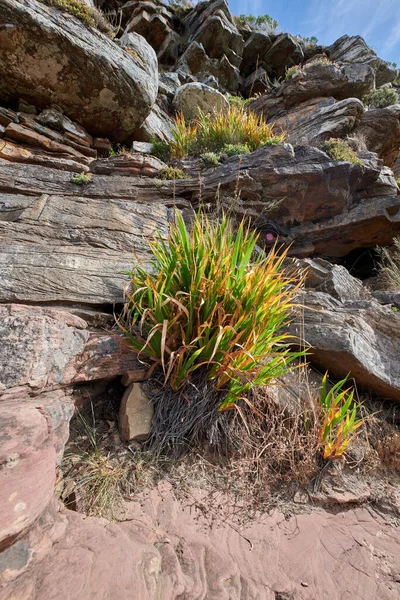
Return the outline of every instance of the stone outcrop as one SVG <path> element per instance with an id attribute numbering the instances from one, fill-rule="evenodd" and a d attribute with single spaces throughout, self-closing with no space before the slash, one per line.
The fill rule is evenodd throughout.
<path id="1" fill-rule="evenodd" d="M 378 155 L 388 167 L 393 168 L 400 155 L 400 105 L 395 105 L 381 109 L 369 110 L 365 112 L 358 126 L 354 133 L 365 139 L 366 144 L 369 150 L 378 154 Z"/>
<path id="2" fill-rule="evenodd" d="M 302 103 L 287 111 L 285 115 L 273 121 L 275 131 L 281 131 L 286 133 L 289 142 L 295 144 L 306 144 L 317 145 L 329 138 L 343 137 L 351 133 L 360 121 L 364 112 L 363 106 L 360 100 L 351 98 L 337 102 L 332 98 L 317 98 Z"/>
<path id="3" fill-rule="evenodd" d="M 298 71 L 274 91 L 263 95 L 256 99 L 250 104 L 250 108 L 255 112 L 263 115 L 270 121 L 282 116 L 289 109 L 307 100 L 331 96 L 339 101 L 348 98 L 360 98 L 374 86 L 374 73 L 371 67 L 367 65 L 356 66 L 352 65 L 316 64 L 311 63 Z"/>
<path id="4" fill-rule="evenodd" d="M 327 50 L 328 55 L 333 61 L 341 63 L 346 62 L 358 64 L 370 65 L 374 69 L 376 85 L 378 87 L 394 80 L 396 76 L 396 69 L 386 63 L 382 59 L 378 58 L 376 54 L 365 42 L 361 36 L 352 36 L 344 35 L 331 45 Z"/>
<path id="5" fill-rule="evenodd" d="M 143 390 L 139 382 L 133 382 L 127 388 L 122 398 L 119 411 L 119 429 L 121 437 L 124 441 L 136 440 L 143 441 L 147 439 L 150 433 L 153 414 L 153 406 Z"/>
<path id="6" fill-rule="evenodd" d="M 0 21 L 2 25 L 0 35 L 0 98 L 8 101 L 20 96 L 40 107 L 55 103 L 63 109 L 66 115 L 86 127 L 91 134 L 110 137 L 117 141 L 126 139 L 132 131 L 140 125 L 148 115 L 156 99 L 158 84 L 157 61 L 155 53 L 144 38 L 138 36 L 130 53 L 119 47 L 103 34 L 82 24 L 78 19 L 34 0 L 3 0 L 0 9 Z"/>
<path id="7" fill-rule="evenodd" d="M 200 83 L 189 83 L 178 88 L 174 97 L 173 104 L 176 111 L 182 113 L 186 120 L 192 120 L 198 117 L 199 110 L 206 114 L 226 110 L 229 106 L 227 100 L 219 91 Z"/>
<path id="8" fill-rule="evenodd" d="M 312 363 L 324 369 L 328 369 L 331 376 L 343 377 L 350 372 L 360 389 L 370 390 L 382 398 L 387 398 L 400 403 L 400 373 L 398 357 L 398 351 L 400 335 L 400 316 L 388 307 L 383 306 L 372 299 L 358 300 L 340 300 L 322 292 L 307 291 L 300 297 L 300 303 L 305 307 L 300 324 L 294 322 L 291 326 L 291 333 L 304 337 L 305 341 L 312 347 L 310 357 Z"/>

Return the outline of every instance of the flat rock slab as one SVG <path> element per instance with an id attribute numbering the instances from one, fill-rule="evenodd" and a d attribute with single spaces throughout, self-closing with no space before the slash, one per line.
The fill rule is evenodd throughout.
<path id="1" fill-rule="evenodd" d="M 84 319 L 68 311 L 57 308 L 4 304 L 0 306 L 0 343 L 2 350 L 0 354 L 0 401 L 12 397 L 19 398 L 29 392 L 37 392 L 87 381 L 114 378 L 130 370 L 140 370 L 141 366 L 125 340 L 117 330 L 89 327 Z"/>
<path id="2" fill-rule="evenodd" d="M 335 514 L 319 511 L 286 518 L 277 511 L 238 531 L 225 522 L 210 526 L 202 514 L 177 502 L 165 481 L 141 504 L 131 503 L 124 523 L 110 523 L 63 510 L 68 520 L 67 532 L 57 542 L 44 560 L 5 588 L 12 597 L 28 600 L 56 600 L 62 596 L 63 600 L 89 600 L 93 598 L 113 600 L 132 600 L 132 589 L 136 598 L 142 600 L 175 600 L 179 598 L 217 600 L 311 600 L 355 598 L 366 600 L 397 600 L 400 593 L 400 542 L 397 529 L 388 525 L 374 513 L 362 508 Z"/>

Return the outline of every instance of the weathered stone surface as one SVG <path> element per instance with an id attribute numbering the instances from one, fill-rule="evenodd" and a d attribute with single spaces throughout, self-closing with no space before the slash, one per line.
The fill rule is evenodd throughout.
<path id="1" fill-rule="evenodd" d="M 63 600 L 75 600 L 79 589 L 79 600 L 107 597 L 114 600 L 129 598 L 133 589 L 140 600 L 188 598 L 226 599 L 305 600 L 328 598 L 334 600 L 359 596 L 365 600 L 397 600 L 399 591 L 398 574 L 400 546 L 396 528 L 388 524 L 369 508 L 351 509 L 338 514 L 319 510 L 287 518 L 277 510 L 238 530 L 227 523 L 217 523 L 210 526 L 206 518 L 192 506 L 184 506 L 176 500 L 168 483 L 162 482 L 144 501 L 130 504 L 125 523 L 110 523 L 64 510 L 62 514 L 68 519 L 68 530 L 41 564 L 8 587 L 11 597 L 27 600 L 57 599 L 63 594 Z"/>
<path id="2" fill-rule="evenodd" d="M 246 77 L 252 73 L 255 69 L 257 64 L 259 66 L 264 66 L 265 62 L 264 57 L 272 45 L 272 40 L 267 34 L 260 31 L 254 31 L 247 40 L 244 45 L 242 61 L 240 67 L 241 74 Z"/>
<path id="3" fill-rule="evenodd" d="M 119 413 L 119 429 L 122 440 L 127 441 L 134 440 L 143 441 L 147 439 L 150 433 L 153 415 L 153 405 L 142 389 L 140 383 L 133 382 L 128 386 L 124 394 L 121 401 Z"/>
<path id="4" fill-rule="evenodd" d="M 93 145 L 93 138 L 87 133 L 85 129 L 64 115 L 57 109 L 53 107 L 53 108 L 43 110 L 36 119 L 41 124 L 73 137 L 72 138 L 84 145 L 91 146 Z"/>
<path id="5" fill-rule="evenodd" d="M 72 400 L 62 390 L 51 394 L 43 394 L 38 400 L 33 400 L 26 396 L 21 396 L 17 402 L 1 402 L 0 418 L 2 435 L 0 450 L 0 551 L 13 542 L 16 537 L 29 528 L 44 511 L 52 499 L 55 480 L 56 451 L 62 451 L 68 436 L 68 424 L 73 412 Z"/>
<path id="6" fill-rule="evenodd" d="M 170 11 L 163 5 L 151 2 L 130 2 L 131 17 L 126 27 L 126 34 L 134 32 L 144 37 L 149 44 L 157 51 L 167 38 L 171 30 L 171 21 L 172 15 Z"/>
<path id="7" fill-rule="evenodd" d="M 287 138 L 290 143 L 297 144 L 317 144 L 329 138 L 343 137 L 352 132 L 359 122 L 364 112 L 363 104 L 359 99 L 351 98 L 337 102 L 332 98 L 317 98 L 305 102 L 288 111 L 285 115 L 273 121 L 275 129 L 287 132 Z"/>
<path id="8" fill-rule="evenodd" d="M 130 370 L 146 370 L 137 361 L 135 355 L 126 343 L 118 330 L 112 330 L 113 318 L 106 328 L 100 325 L 95 329 L 92 323 L 89 329 L 87 321 L 65 309 L 49 308 L 16 304 L 1 304 L 0 309 L 0 336 L 2 351 L 0 358 L 0 398 L 17 398 L 23 393 L 67 386 L 79 382 L 103 379 L 111 379 Z"/>
<path id="9" fill-rule="evenodd" d="M 264 56 L 264 59 L 263 63 L 269 73 L 281 76 L 284 74 L 286 65 L 295 53 L 299 56 L 297 62 L 301 61 L 303 54 L 300 47 L 291 35 L 287 34 L 280 34 Z"/>
<path id="10" fill-rule="evenodd" d="M 134 57 L 98 31 L 87 27 L 74 17 L 34 0 L 4 0 L 0 7 L 0 23 L 8 24 L 0 29 L 0 97 L 8 101 L 19 95 L 40 108 L 55 103 L 63 109 L 66 115 L 84 126 L 92 134 L 111 137 L 117 141 L 125 139 L 146 118 L 156 98 L 158 85 L 157 62 L 155 53 L 143 38 L 136 41 Z"/>
<path id="11" fill-rule="evenodd" d="M 166 166 L 162 161 L 153 156 L 140 153 L 133 153 L 127 154 L 123 154 L 92 162 L 90 166 L 90 172 L 108 175 L 112 175 L 116 174 L 130 176 L 153 177 L 157 177 L 160 170 Z"/>
<path id="12" fill-rule="evenodd" d="M 213 59 L 208 57 L 202 44 L 195 41 L 190 44 L 178 63 L 178 68 L 182 70 L 186 71 L 194 76 L 201 82 L 206 83 L 207 78 L 214 77 L 218 86 L 210 86 L 221 90 L 236 93 L 239 87 L 240 74 L 238 68 L 231 63 L 225 54 L 219 59 Z"/>
<path id="13" fill-rule="evenodd" d="M 189 83 L 178 88 L 174 98 L 173 103 L 175 110 L 182 113 L 187 120 L 195 119 L 198 115 L 199 108 L 204 113 L 218 112 L 228 108 L 229 104 L 226 98 L 219 91 L 200 83 Z"/>
<path id="14" fill-rule="evenodd" d="M 141 127 L 132 132 L 132 137 L 137 141 L 150 142 L 154 139 L 161 141 L 168 142 L 173 139 L 172 131 L 174 124 L 172 120 L 165 110 L 164 110 L 155 103 L 150 113 L 141 126 Z"/>
<path id="15" fill-rule="evenodd" d="M 395 105 L 385 108 L 366 111 L 355 132 L 357 134 L 364 137 L 369 150 L 377 153 L 388 167 L 393 168 L 400 154 L 400 105 Z"/>
<path id="16" fill-rule="evenodd" d="M 338 100 L 350 98 L 360 98 L 374 86 L 374 73 L 372 67 L 365 65 L 350 65 L 316 64 L 310 63 L 297 72 L 287 81 L 273 91 L 262 96 L 253 101 L 250 106 L 255 112 L 263 114 L 269 121 L 285 115 L 286 111 L 299 104 L 308 100 L 331 96 Z"/>
<path id="17" fill-rule="evenodd" d="M 147 377 L 147 371 L 143 371 L 143 369 L 137 369 L 135 370 L 131 370 L 124 373 L 121 379 L 121 383 L 126 387 L 129 387 L 132 383 L 144 381 Z"/>
<path id="18" fill-rule="evenodd" d="M 301 324 L 293 322 L 290 327 L 291 332 L 296 335 L 304 336 L 305 341 L 313 348 L 309 361 L 323 369 L 327 369 L 332 376 L 343 377 L 350 371 L 360 389 L 367 389 L 385 398 L 400 402 L 400 365 L 399 361 L 400 329 L 400 315 L 373 300 L 341 301 L 325 293 L 307 291 L 300 298 L 300 302 L 305 308 Z"/>
<path id="19" fill-rule="evenodd" d="M 0 297 L 2 301 L 63 301 L 101 304 L 122 301 L 122 286 L 127 277 L 123 272 L 130 271 L 138 260 L 147 262 L 151 256 L 147 240 L 158 230 L 164 235 L 168 234 L 169 210 L 155 203 L 150 207 L 145 204 L 123 199 L 124 194 L 117 194 L 115 199 L 108 197 L 106 187 L 99 186 L 102 198 L 85 198 L 85 189 L 62 179 L 63 173 L 50 170 L 49 177 L 55 183 L 54 173 L 60 174 L 59 189 L 63 191 L 63 195 L 53 194 L 43 181 L 44 169 L 33 170 L 42 181 L 37 182 L 40 188 L 49 192 L 29 195 L 15 193 L 3 195 L 0 213 L 0 271 L 2 282 Z M 155 161 L 142 159 L 143 171 L 153 172 L 150 163 Z M 107 181 L 108 175 L 94 175 L 92 179 L 100 178 Z M 68 196 L 68 186 L 71 191 L 80 196 Z M 129 181 L 124 175 L 119 178 Z M 91 188 L 91 182 L 84 187 Z M 128 184 L 126 194 L 132 185 Z M 152 219 L 148 218 L 151 209 Z"/>
<path id="20" fill-rule="evenodd" d="M 361 36 L 352 36 L 344 35 L 330 46 L 326 50 L 331 60 L 338 62 L 361 63 L 371 65 L 375 72 L 376 86 L 378 87 L 394 80 L 397 72 L 396 69 L 386 64 L 382 59 L 378 58 L 374 50 L 369 47 Z"/>
<path id="21" fill-rule="evenodd" d="M 191 34 L 189 38 L 189 43 L 195 41 L 203 45 L 206 53 L 210 58 L 222 59 L 224 53 L 234 66 L 239 67 L 243 51 L 244 42 L 237 29 L 225 0 L 216 0 L 208 4 L 206 3 L 199 3 L 192 12 L 188 15 L 184 21 L 185 26 Z"/>
<path id="22" fill-rule="evenodd" d="M 395 306 L 396 308 L 400 308 L 400 291 L 378 291 L 373 293 L 373 297 L 381 304 Z"/>
<path id="23" fill-rule="evenodd" d="M 3 140 L 0 140 L 0 159 L 13 162 L 29 164 L 41 165 L 45 167 L 78 173 L 88 171 L 89 169 L 86 157 L 72 157 L 69 152 L 60 151 L 59 153 L 49 152 L 39 148 L 31 148 L 23 147 L 18 144 Z"/>
<path id="24" fill-rule="evenodd" d="M 333 297 L 343 302 L 347 300 L 357 300 L 364 297 L 366 293 L 365 289 L 361 281 L 350 274 L 344 266 L 332 264 L 325 260 L 320 258 L 314 259 L 294 259 L 294 262 L 301 268 L 306 270 L 306 277 L 305 284 L 306 288 L 327 293 Z"/>

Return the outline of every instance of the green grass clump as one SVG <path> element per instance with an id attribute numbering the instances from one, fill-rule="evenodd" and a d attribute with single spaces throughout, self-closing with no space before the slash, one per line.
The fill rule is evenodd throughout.
<path id="1" fill-rule="evenodd" d="M 396 177 L 396 182 L 399 188 L 400 188 L 400 177 L 398 177 L 397 179 Z"/>
<path id="2" fill-rule="evenodd" d="M 222 154 L 226 154 L 229 157 L 237 155 L 249 154 L 250 153 L 250 149 L 248 145 L 246 144 L 225 144 L 223 148 L 222 149 Z"/>
<path id="3" fill-rule="evenodd" d="M 273 129 L 263 118 L 250 111 L 248 111 L 242 106 L 231 105 L 227 110 L 218 113 L 206 114 L 200 111 L 196 122 L 187 123 L 181 114 L 177 115 L 173 132 L 174 140 L 170 144 L 171 157 L 179 159 L 191 154 L 198 156 L 207 153 L 221 154 L 226 146 L 236 145 L 247 146 L 250 152 L 268 144 L 273 145 L 281 143 L 285 140 L 285 134 L 274 136 Z"/>
<path id="4" fill-rule="evenodd" d="M 387 86 L 385 86 L 371 92 L 363 97 L 362 102 L 369 108 L 376 109 L 383 108 L 399 103 L 398 93 L 392 88 Z"/>
<path id="5" fill-rule="evenodd" d="M 207 153 L 202 154 L 200 158 L 205 166 L 216 166 L 220 164 L 220 156 L 215 153 L 211 152 L 207 152 Z"/>
<path id="6" fill-rule="evenodd" d="M 255 97 L 244 98 L 240 96 L 231 95 L 227 95 L 226 97 L 228 101 L 231 106 L 235 106 L 240 108 L 242 107 L 246 108 L 255 98 Z"/>
<path id="7" fill-rule="evenodd" d="M 320 390 L 320 400 L 323 416 L 323 422 L 321 430 L 321 452 L 324 459 L 340 459 L 350 443 L 356 436 L 360 428 L 366 420 L 362 418 L 357 419 L 357 411 L 360 407 L 360 404 L 354 401 L 354 390 L 350 388 L 342 390 L 348 378 L 348 376 L 334 385 L 328 392 L 327 389 L 327 372 L 323 378 Z"/>
<path id="8" fill-rule="evenodd" d="M 167 166 L 160 170 L 159 175 L 158 173 L 158 178 L 163 180 L 167 180 L 186 179 L 190 177 L 180 169 Z"/>
<path id="9" fill-rule="evenodd" d="M 285 74 L 285 80 L 287 80 L 291 79 L 293 75 L 300 71 L 301 71 L 301 67 L 298 65 L 294 65 L 296 66 L 293 66 L 288 69 L 287 70 Z"/>
<path id="10" fill-rule="evenodd" d="M 349 145 L 345 140 L 335 138 L 331 138 L 325 141 L 324 148 L 327 153 L 333 160 L 338 161 L 343 161 L 361 165 L 363 164 L 362 160 L 358 158 L 356 153 Z"/>
<path id="11" fill-rule="evenodd" d="M 107 35 L 111 35 L 113 31 L 111 26 L 102 14 L 97 10 L 90 7 L 84 2 L 80 0 L 38 0 L 42 3 L 52 7 L 55 7 L 74 16 L 87 26 L 90 27 L 94 27 L 107 34 Z"/>
<path id="12" fill-rule="evenodd" d="M 381 288 L 393 291 L 400 291 L 400 237 L 395 237 L 393 240 L 393 246 L 389 248 L 382 247 L 378 248 L 379 260 L 379 271 L 378 276 Z"/>
<path id="13" fill-rule="evenodd" d="M 165 142 L 155 140 L 157 139 L 152 139 L 151 144 L 151 153 L 162 161 L 167 163 L 171 157 L 171 152 L 170 145 Z"/>
<path id="14" fill-rule="evenodd" d="M 238 16 L 234 16 L 235 24 L 236 22 L 237 27 L 248 27 L 253 30 L 259 30 L 264 31 L 268 33 L 274 33 L 277 29 L 279 25 L 277 20 L 273 19 L 269 14 L 255 16 L 251 14 L 249 15 L 242 14 Z"/>
<path id="15" fill-rule="evenodd" d="M 229 219 L 224 215 L 219 223 L 197 213 L 190 232 L 180 214 L 176 214 L 176 225 L 172 227 L 167 241 L 159 237 L 150 244 L 153 257 L 152 274 L 137 266 L 131 274 L 131 288 L 126 292 L 127 300 L 120 324 L 132 346 L 142 360 L 148 359 L 163 367 L 166 382 L 170 382 L 172 389 L 177 392 L 200 367 L 207 368 L 208 379 L 214 381 L 216 389 L 226 392 L 219 410 L 231 408 L 251 388 L 268 384 L 291 368 L 293 361 L 305 353 L 292 351 L 289 344 L 290 338 L 282 329 L 290 318 L 295 296 L 302 282 L 300 277 L 289 277 L 283 268 L 286 252 L 279 253 L 274 249 L 266 256 L 254 251 L 259 237 L 241 222 L 236 232 L 232 229 Z"/>
<path id="16" fill-rule="evenodd" d="M 74 183 L 78 185 L 83 185 L 89 183 L 90 183 L 92 176 L 90 173 L 81 172 L 81 173 L 73 175 L 71 179 L 72 183 Z"/>

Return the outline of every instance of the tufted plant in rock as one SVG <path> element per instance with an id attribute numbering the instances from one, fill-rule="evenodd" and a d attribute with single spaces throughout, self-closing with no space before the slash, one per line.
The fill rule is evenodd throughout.
<path id="1" fill-rule="evenodd" d="M 291 351 L 289 335 L 283 332 L 282 327 L 290 318 L 296 294 L 302 282 L 301 275 L 291 277 L 281 269 L 287 251 L 280 253 L 274 248 L 266 258 L 254 252 L 258 237 L 241 222 L 236 232 L 225 215 L 219 223 L 197 214 L 190 233 L 181 216 L 176 214 L 176 223 L 167 242 L 158 237 L 152 244 L 154 274 L 138 268 L 131 274 L 131 290 L 126 292 L 127 300 L 121 325 L 130 343 L 141 359 L 150 361 L 163 368 L 165 383 L 169 381 L 174 391 L 179 391 L 200 367 L 207 367 L 207 378 L 213 381 L 216 389 L 223 392 L 219 410 L 231 409 L 251 388 L 270 383 L 290 369 L 294 360 L 305 353 Z"/>
<path id="2" fill-rule="evenodd" d="M 383 247 L 378 248 L 379 258 L 379 271 L 378 280 L 382 288 L 393 291 L 400 291 L 400 237 L 394 238 L 392 247 L 388 248 Z"/>
<path id="3" fill-rule="evenodd" d="M 324 459 L 338 459 L 342 457 L 348 446 L 355 438 L 364 423 L 365 419 L 361 418 L 357 418 L 357 412 L 361 405 L 354 401 L 354 390 L 350 388 L 342 389 L 347 382 L 348 376 L 338 382 L 327 392 L 327 372 L 323 378 L 320 390 L 320 401 L 323 414 L 323 421 L 321 431 L 321 452 Z"/>
<path id="4" fill-rule="evenodd" d="M 74 16 L 80 20 L 83 23 L 89 27 L 94 27 L 110 36 L 114 33 L 111 26 L 101 12 L 94 8 L 91 8 L 87 3 L 82 0 L 38 0 L 42 3 L 57 8 Z"/>
<path id="5" fill-rule="evenodd" d="M 373 109 L 385 108 L 392 105 L 398 104 L 399 98 L 397 92 L 393 88 L 386 86 L 381 87 L 381 88 L 374 90 L 362 98 L 363 102 L 368 108 Z"/>
<path id="6" fill-rule="evenodd" d="M 324 149 L 331 158 L 336 161 L 350 162 L 354 164 L 362 165 L 363 164 L 362 160 L 358 158 L 356 152 L 352 149 L 347 141 L 341 139 L 331 138 L 326 140 L 324 145 Z"/>

